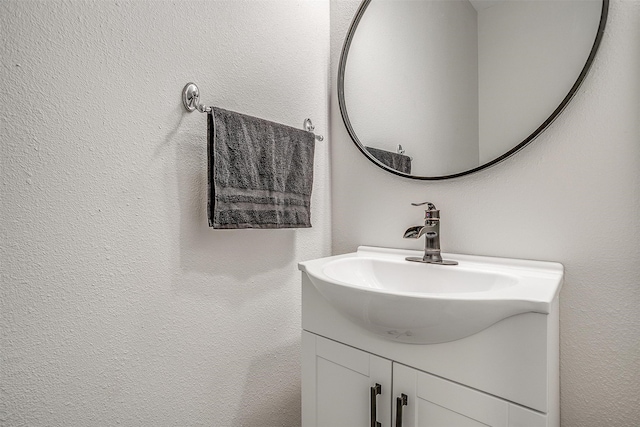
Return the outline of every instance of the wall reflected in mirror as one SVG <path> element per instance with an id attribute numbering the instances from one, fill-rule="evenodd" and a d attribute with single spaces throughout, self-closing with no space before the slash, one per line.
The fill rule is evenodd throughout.
<path id="1" fill-rule="evenodd" d="M 380 163 L 401 173 L 418 177 L 442 177 L 468 171 L 490 162 L 508 152 L 531 136 L 554 112 L 571 91 L 585 65 L 594 45 L 603 9 L 603 0 L 373 0 L 363 2 L 364 12 L 353 32 L 344 67 L 343 102 L 356 142 Z"/>

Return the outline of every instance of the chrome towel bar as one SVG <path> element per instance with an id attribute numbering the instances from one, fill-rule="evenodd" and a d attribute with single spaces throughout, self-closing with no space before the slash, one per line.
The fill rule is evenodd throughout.
<path id="1" fill-rule="evenodd" d="M 185 85 L 182 92 L 182 101 L 185 108 L 189 113 L 196 110 L 202 113 L 207 113 L 212 111 L 212 107 L 200 103 L 200 95 L 198 87 L 195 83 L 190 82 Z M 304 128 L 305 130 L 313 133 L 315 128 L 310 118 L 306 118 L 303 123 Z M 323 141 L 324 137 L 316 134 L 315 137 L 317 141 Z"/>

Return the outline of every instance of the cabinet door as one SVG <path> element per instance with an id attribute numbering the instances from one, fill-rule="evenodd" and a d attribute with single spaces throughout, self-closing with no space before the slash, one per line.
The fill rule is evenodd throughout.
<path id="1" fill-rule="evenodd" d="M 483 426 L 504 427 L 508 426 L 509 404 L 505 401 L 429 374 L 399 364 L 393 363 L 393 418 L 397 420 L 398 412 L 402 412 L 402 427 L 479 427 Z M 398 405 L 398 400 L 404 394 L 406 398 L 406 405 Z"/>
<path id="2" fill-rule="evenodd" d="M 372 420 L 379 422 L 381 427 L 391 427 L 390 402 L 392 365 L 390 361 L 351 347 L 303 331 L 302 342 L 302 427 L 372 427 Z M 380 384 L 378 395 L 375 385 Z"/>

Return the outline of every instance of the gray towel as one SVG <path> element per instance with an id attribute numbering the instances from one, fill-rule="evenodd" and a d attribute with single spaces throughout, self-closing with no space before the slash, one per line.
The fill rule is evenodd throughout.
<path id="1" fill-rule="evenodd" d="M 382 163 L 391 168 L 397 171 L 409 174 L 411 173 L 411 158 L 405 155 L 388 151 L 370 147 L 365 147 L 369 153 Z"/>
<path id="2" fill-rule="evenodd" d="M 220 229 L 261 228 L 310 228 L 310 202 L 313 180 L 313 165 L 315 138 L 314 133 L 214 107 L 212 112 L 208 114 L 208 158 L 209 192 L 208 215 L 210 227 Z"/>

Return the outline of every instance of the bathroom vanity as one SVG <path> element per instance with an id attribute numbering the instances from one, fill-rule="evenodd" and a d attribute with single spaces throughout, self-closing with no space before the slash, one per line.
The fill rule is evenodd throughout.
<path id="1" fill-rule="evenodd" d="M 559 353 L 558 296 L 562 282 L 563 267 L 556 263 L 444 254 L 460 264 L 456 266 L 428 265 L 408 262 L 404 258 L 422 254 L 416 251 L 360 247 L 358 252 L 299 263 L 302 274 L 302 418 L 304 427 L 350 427 L 505 426 L 548 427 L 559 426 Z"/>

